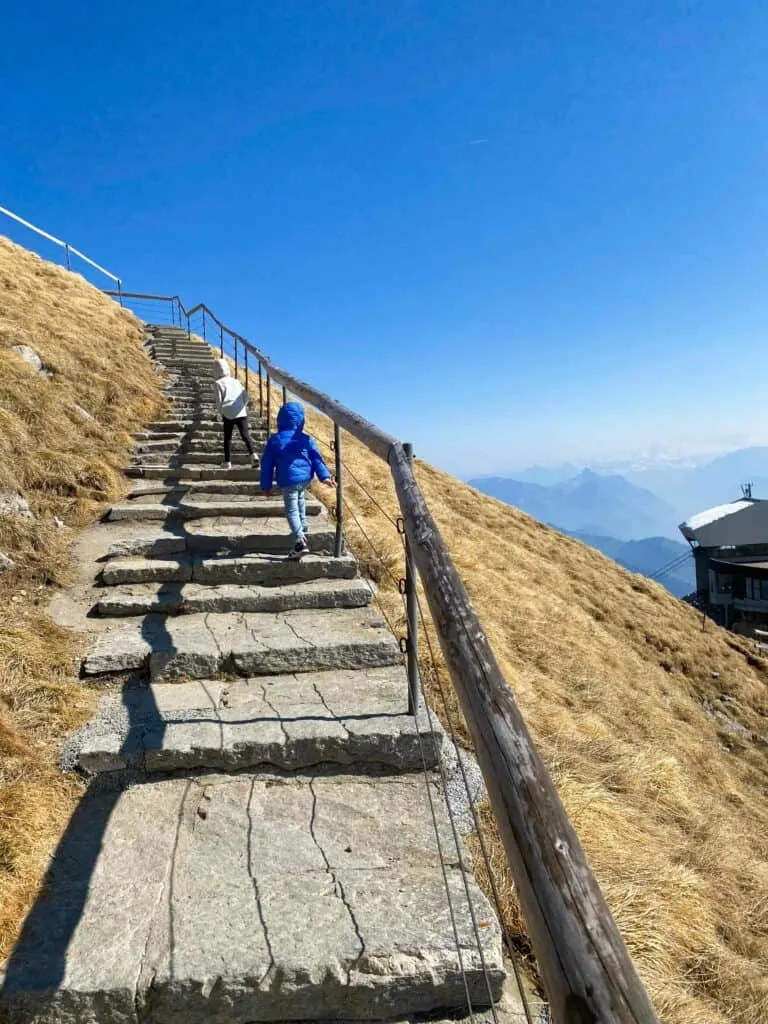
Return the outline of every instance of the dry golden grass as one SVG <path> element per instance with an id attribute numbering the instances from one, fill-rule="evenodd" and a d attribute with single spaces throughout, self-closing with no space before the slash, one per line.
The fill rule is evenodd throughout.
<path id="1" fill-rule="evenodd" d="M 712 625 L 654 583 L 623 570 L 604 556 L 419 461 L 415 473 L 566 807 L 659 1014 L 665 1024 L 766 1024 L 768 1009 L 768 666 L 749 642 Z M 402 575 L 402 551 L 395 529 L 349 476 L 344 482 L 350 509 L 395 577 Z M 344 463 L 392 517 L 398 513 L 388 467 L 354 439 L 344 435 Z M 353 549 L 377 580 L 382 608 L 400 633 L 405 631 L 402 600 L 366 538 L 348 514 L 345 530 Z M 487 811 L 493 870 L 501 889 L 509 928 L 525 944 L 523 923 L 498 839 Z M 419 654 L 431 702 L 446 717 L 424 642 Z M 333 435 L 329 420 L 308 409 L 308 429 L 326 444 Z M 450 713 L 458 719 L 458 708 L 432 633 Z M 747 731 L 732 731 L 711 715 L 714 707 Z"/>
<path id="2" fill-rule="evenodd" d="M 98 517 L 107 502 L 126 488 L 120 468 L 126 462 L 132 431 L 155 414 L 161 403 L 159 380 L 142 350 L 138 321 L 78 276 L 71 274 L 0 237 L 0 489 L 22 493 L 36 518 L 0 515 L 0 549 L 15 561 L 14 569 L 0 575 L 0 604 L 5 610 L 0 627 L 0 961 L 9 953 L 19 925 L 38 891 L 46 860 L 78 798 L 77 784 L 60 773 L 55 760 L 60 736 L 86 719 L 92 706 L 92 694 L 76 682 L 78 644 L 73 635 L 56 627 L 44 612 L 53 590 L 68 580 L 68 550 L 77 530 Z M 49 379 L 38 374 L 11 349 L 23 343 L 34 349 L 53 376 Z M 89 421 L 75 409 L 76 403 L 94 417 Z"/>
<path id="3" fill-rule="evenodd" d="M 746 641 L 707 624 L 660 587 L 621 569 L 599 554 L 420 462 L 416 474 L 639 968 L 664 1024 L 763 1024 L 768 1018 L 768 801 L 766 733 L 768 667 Z M 0 600 L 13 611 L 0 631 L 0 950 L 3 955 L 38 886 L 46 853 L 60 833 L 77 793 L 55 768 L 56 740 L 89 712 L 90 696 L 73 682 L 74 642 L 49 622 L 43 611 L 50 587 L 66 578 L 66 532 L 54 527 L 54 514 L 77 528 L 124 486 L 118 472 L 136 425 L 151 418 L 159 402 L 158 381 L 141 352 L 136 322 L 81 281 L 0 239 L 0 486 L 22 490 L 38 518 L 34 523 L 1 522 L 0 547 L 17 559 L 17 568 L 0 579 Z M 395 530 L 361 488 L 346 478 L 348 504 L 376 551 L 350 517 L 346 525 L 347 539 L 379 586 L 380 605 L 399 632 L 403 629 L 402 602 L 387 572 L 402 574 L 402 551 Z M 345 463 L 393 517 L 398 510 L 388 468 L 345 434 Z M 512 932 L 523 937 L 524 929 L 501 849 L 490 828 L 491 857 Z M 420 655 L 430 698 L 445 719 L 439 690 L 448 693 L 448 713 L 456 715 L 455 701 L 433 637 L 439 665 L 433 673 L 423 641 Z M 56 373 L 50 382 L 38 378 L 7 349 L 26 341 Z M 328 419 L 308 410 L 308 428 L 323 442 L 333 435 Z M 84 425 L 71 408 L 75 401 L 93 413 L 97 422 Z M 713 707 L 745 728 L 740 735 L 712 716 Z"/>

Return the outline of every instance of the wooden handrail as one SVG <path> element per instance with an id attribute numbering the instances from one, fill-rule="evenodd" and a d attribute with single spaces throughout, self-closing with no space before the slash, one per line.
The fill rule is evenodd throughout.
<path id="1" fill-rule="evenodd" d="M 403 520 L 447 665 L 472 737 L 544 984 L 545 992 L 555 1024 L 658 1024 L 657 1018 L 549 773 L 537 751 L 512 692 L 495 659 L 480 622 L 416 480 L 411 461 L 400 442 L 332 398 L 274 364 L 264 353 L 220 322 L 203 303 L 188 312 L 203 310 L 258 359 L 271 380 L 276 381 L 338 423 L 390 466 Z"/>
<path id="2" fill-rule="evenodd" d="M 410 460 L 399 441 L 391 449 L 389 460 L 404 522 L 446 661 L 470 731 L 518 893 L 554 1020 L 560 1024 L 611 1022 L 653 1024 L 657 1018 L 551 778 L 533 742 L 512 691 L 501 672 L 466 591 L 415 478 Z"/>

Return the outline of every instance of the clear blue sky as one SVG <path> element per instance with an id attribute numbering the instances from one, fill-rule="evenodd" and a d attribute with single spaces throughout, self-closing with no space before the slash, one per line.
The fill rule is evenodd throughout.
<path id="1" fill-rule="evenodd" d="M 283 364 L 416 446 L 417 453 L 463 475 L 504 470 L 531 462 L 616 457 L 660 444 L 673 450 L 768 437 L 766 348 L 768 325 L 768 4 L 763 0 L 431 0 L 285 0 L 200 3 L 16 4 L 4 11 L 0 52 L 0 202 L 78 246 L 123 276 L 127 289 L 180 293 L 189 303 L 203 299 Z M 2 224 L 0 230 L 31 246 L 30 235 Z"/>

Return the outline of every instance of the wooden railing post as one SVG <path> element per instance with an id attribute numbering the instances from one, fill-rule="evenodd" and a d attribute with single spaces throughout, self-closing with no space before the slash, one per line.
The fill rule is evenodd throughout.
<path id="1" fill-rule="evenodd" d="M 334 422 L 334 445 L 336 489 L 337 487 L 335 517 L 336 517 L 334 551 L 335 557 L 340 557 L 344 552 L 343 529 L 343 467 L 341 431 L 339 425 Z"/>
<path id="2" fill-rule="evenodd" d="M 405 578 L 404 582 L 407 625 L 406 652 L 408 685 L 408 713 L 413 716 L 417 713 L 419 705 L 420 683 L 418 660 L 418 613 L 416 567 L 412 547 L 403 523 L 405 563 Z M 412 445 L 408 443 L 403 445 L 403 450 L 408 460 L 412 463 L 413 457 Z"/>

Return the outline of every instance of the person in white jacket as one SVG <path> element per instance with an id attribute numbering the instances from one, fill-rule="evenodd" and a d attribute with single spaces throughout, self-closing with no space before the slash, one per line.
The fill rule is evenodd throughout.
<path id="1" fill-rule="evenodd" d="M 231 374 L 228 362 L 224 359 L 216 359 L 219 376 L 215 383 L 215 387 L 217 408 L 222 417 L 223 425 L 224 460 L 222 468 L 231 470 L 231 442 L 233 431 L 236 425 L 251 458 L 252 465 L 258 465 L 258 457 L 255 453 L 248 425 L 248 408 L 249 396 L 242 384 Z"/>

